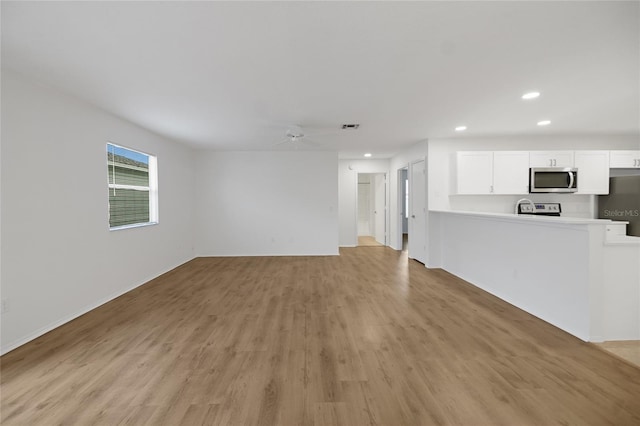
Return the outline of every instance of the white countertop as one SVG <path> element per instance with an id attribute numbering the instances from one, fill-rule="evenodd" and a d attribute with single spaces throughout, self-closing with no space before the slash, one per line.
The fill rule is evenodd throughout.
<path id="1" fill-rule="evenodd" d="M 504 213 L 477 212 L 467 211 L 429 210 L 430 213 L 435 213 L 459 215 L 470 216 L 481 218 L 533 224 L 549 226 L 586 225 L 619 226 L 626 225 L 630 222 L 622 221 L 615 221 L 608 219 L 597 219 L 549 216 L 526 215 L 520 215 Z M 608 233 L 605 244 L 610 245 L 640 245 L 640 237 L 621 235 L 615 235 L 615 233 Z"/>
<path id="2" fill-rule="evenodd" d="M 491 218 L 533 222 L 543 222 L 561 224 L 592 224 L 609 225 L 613 223 L 618 224 L 628 224 L 628 222 L 616 221 L 615 222 L 609 219 L 601 219 L 579 218 L 560 216 L 561 217 L 553 216 L 527 215 L 518 214 L 498 213 L 483 212 L 461 211 L 433 210 L 429 210 L 429 212 L 465 215 Z"/>
<path id="3" fill-rule="evenodd" d="M 613 246 L 618 245 L 622 246 L 631 245 L 636 246 L 640 246 L 640 237 L 624 235 L 616 236 L 608 237 L 605 242 L 605 245 L 609 245 Z"/>

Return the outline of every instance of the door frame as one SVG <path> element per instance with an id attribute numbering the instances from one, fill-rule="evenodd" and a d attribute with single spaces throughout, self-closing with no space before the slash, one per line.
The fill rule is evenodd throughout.
<path id="1" fill-rule="evenodd" d="M 390 182 L 388 171 L 382 171 L 362 172 L 356 171 L 355 176 L 355 213 L 354 217 L 355 231 L 355 246 L 358 247 L 358 219 L 359 215 L 358 206 L 359 181 L 358 176 L 360 174 L 375 175 L 383 175 L 384 179 L 384 245 L 389 247 L 390 241 L 390 220 L 391 216 L 390 211 L 390 192 L 389 188 Z"/>
<path id="2" fill-rule="evenodd" d="M 424 201 L 424 240 L 425 244 L 424 249 L 424 262 L 422 262 L 426 268 L 429 250 L 428 249 L 428 177 L 427 179 L 428 173 L 427 166 L 428 168 L 427 156 L 415 159 L 409 162 L 408 174 L 409 184 L 409 212 L 413 213 L 413 185 L 412 181 L 414 165 L 420 162 L 424 162 L 424 195 L 423 193 Z M 409 242 L 411 239 L 411 235 L 413 230 L 412 221 L 409 221 L 408 234 Z M 408 245 L 407 250 L 410 256 L 410 245 Z M 410 259 L 414 259 L 419 262 L 421 261 L 413 257 L 409 257 Z"/>
<path id="3" fill-rule="evenodd" d="M 397 212 L 396 229 L 397 241 L 396 243 L 400 250 L 402 250 L 403 244 L 403 219 L 402 214 L 404 203 L 405 190 L 404 186 L 404 182 L 402 179 L 402 174 L 405 169 L 407 173 L 407 179 L 409 179 L 410 164 L 407 163 L 401 167 L 397 169 L 396 182 L 397 180 L 397 201 L 396 199 L 397 205 Z M 409 237 L 409 226 L 407 232 Z M 407 208 L 409 211 L 409 204 Z"/>

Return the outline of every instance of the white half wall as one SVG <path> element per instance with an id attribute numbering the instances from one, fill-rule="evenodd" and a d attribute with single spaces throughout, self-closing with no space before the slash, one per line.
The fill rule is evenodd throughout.
<path id="1" fill-rule="evenodd" d="M 198 231 L 195 237 L 197 256 L 258 256 L 281 255 L 338 255 L 338 158 L 336 152 L 284 151 L 272 152 L 222 152 L 202 151 L 197 154 L 196 171 L 195 226 Z"/>
<path id="2" fill-rule="evenodd" d="M 640 340 L 640 242 L 632 243 L 620 243 L 610 242 L 605 245 L 604 254 L 604 275 L 602 297 L 603 309 L 602 316 L 604 325 L 603 340 Z"/>
<path id="3" fill-rule="evenodd" d="M 9 71 L 2 70 L 2 120 L 1 193 L 2 201 L 1 279 L 0 294 L 9 307 L 2 317 L 1 349 L 4 353 L 104 303 L 193 258 L 193 153 L 191 149 L 117 118 L 73 97 L 34 83 Z M 155 155 L 158 159 L 159 185 L 159 225 L 109 232 L 106 145 L 108 141 Z"/>
<path id="4" fill-rule="evenodd" d="M 602 263 L 602 251 L 605 225 L 569 224 L 557 224 L 552 221 L 519 220 L 515 216 L 511 218 L 488 217 L 433 211 L 429 214 L 431 218 L 431 256 L 430 265 L 441 268 L 506 301 L 586 341 L 602 341 L 602 321 L 599 310 L 591 303 L 601 303 Z"/>

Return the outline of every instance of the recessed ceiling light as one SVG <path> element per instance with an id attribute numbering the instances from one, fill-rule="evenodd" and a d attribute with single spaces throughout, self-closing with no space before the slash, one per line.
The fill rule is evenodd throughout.
<path id="1" fill-rule="evenodd" d="M 542 120 L 537 123 L 538 126 L 546 126 L 550 124 L 552 122 L 549 120 Z"/>
<path id="2" fill-rule="evenodd" d="M 373 155 L 370 153 L 366 153 L 365 152 L 364 157 L 370 157 Z"/>
<path id="3" fill-rule="evenodd" d="M 457 126 L 455 129 L 455 131 L 460 132 L 464 131 L 468 128 L 465 126 Z"/>
<path id="4" fill-rule="evenodd" d="M 534 99 L 540 96 L 540 94 L 541 93 L 533 91 L 535 92 L 529 92 L 522 95 L 522 99 L 527 100 Z"/>

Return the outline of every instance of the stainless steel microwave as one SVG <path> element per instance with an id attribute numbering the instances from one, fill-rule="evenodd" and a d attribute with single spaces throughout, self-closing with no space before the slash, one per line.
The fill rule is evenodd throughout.
<path id="1" fill-rule="evenodd" d="M 551 167 L 547 168 L 530 168 L 529 193 L 570 193 L 577 192 L 578 188 L 578 168 L 568 168 Z"/>

